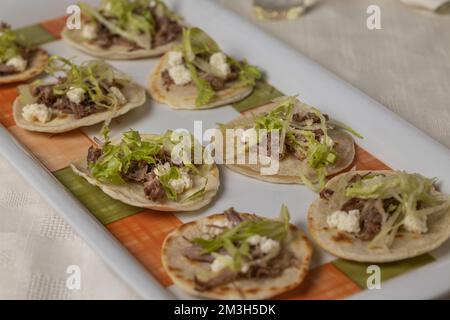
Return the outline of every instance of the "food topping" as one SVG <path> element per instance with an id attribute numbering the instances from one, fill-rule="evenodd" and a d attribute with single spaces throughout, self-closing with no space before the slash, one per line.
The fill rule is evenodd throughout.
<path id="1" fill-rule="evenodd" d="M 389 247 L 395 239 L 395 235 L 399 232 L 427 233 L 429 229 L 427 222 L 429 215 L 441 213 L 450 208 L 450 198 L 436 190 L 433 179 L 429 179 L 417 174 L 411 174 L 403 172 L 393 172 L 388 174 L 380 173 L 368 173 L 363 175 L 351 173 L 344 175 L 334 189 L 326 192 L 327 196 L 320 197 L 329 203 L 330 208 L 340 208 L 336 211 L 332 211 L 327 218 L 327 223 L 329 227 L 352 234 L 357 238 L 368 242 L 369 248 L 376 247 Z"/>
<path id="2" fill-rule="evenodd" d="M 26 46 L 23 42 L 12 30 L 8 24 L 0 22 L 0 76 L 4 76 L 13 74 L 23 72 L 27 69 L 29 59 L 34 50 Z"/>
<path id="3" fill-rule="evenodd" d="M 50 121 L 52 117 L 52 112 L 50 108 L 47 108 L 45 104 L 41 104 L 35 103 L 34 104 L 30 104 L 23 107 L 22 111 L 22 115 L 24 119 L 30 122 L 36 122 L 45 123 Z"/>
<path id="4" fill-rule="evenodd" d="M 160 73 L 166 89 L 170 90 L 171 85 L 185 85 L 192 82 L 198 90 L 197 94 L 196 105 L 201 106 L 213 101 L 217 91 L 221 90 L 228 86 L 233 87 L 253 86 L 257 80 L 261 77 L 260 71 L 255 67 L 250 65 L 244 61 L 237 61 L 223 53 L 215 41 L 204 32 L 198 28 L 187 28 L 183 30 L 183 36 L 182 45 L 177 47 L 167 54 L 167 68 Z"/>
<path id="5" fill-rule="evenodd" d="M 98 34 L 97 29 L 97 25 L 93 23 L 85 23 L 82 29 L 82 37 L 87 40 L 92 40 L 96 39 Z"/>
<path id="6" fill-rule="evenodd" d="M 203 195 L 206 189 L 207 178 L 203 176 L 197 167 L 188 162 L 177 164 L 172 161 L 171 154 L 173 143 L 171 139 L 171 130 L 158 137 L 147 139 L 142 139 L 137 131 L 130 130 L 124 134 L 119 144 L 112 144 L 109 140 L 108 133 L 105 134 L 105 141 L 101 148 L 90 148 L 87 157 L 90 170 L 93 177 L 105 183 L 113 184 L 136 183 L 142 184 L 145 197 L 150 200 L 158 202 L 167 200 L 178 201 L 190 201 Z"/>
<path id="7" fill-rule="evenodd" d="M 256 278 L 275 277 L 280 275 L 296 260 L 288 247 L 291 239 L 288 209 L 283 205 L 280 217 L 276 220 L 268 220 L 252 216 L 240 214 L 231 208 L 224 212 L 225 219 L 221 218 L 214 219 L 203 226 L 203 232 L 199 238 L 190 239 L 191 245 L 184 250 L 183 255 L 191 260 L 210 264 L 211 276 L 205 280 L 201 275 L 195 276 L 196 289 L 201 291 L 210 289 L 227 283 L 240 278 L 252 279 Z"/>
<path id="8" fill-rule="evenodd" d="M 85 93 L 84 89 L 80 88 L 71 87 L 67 92 L 66 95 L 70 101 L 76 104 L 80 104 L 85 98 Z"/>
<path id="9" fill-rule="evenodd" d="M 122 106 L 126 104 L 127 100 L 120 88 L 122 88 L 129 83 L 129 79 L 116 71 L 105 62 L 95 60 L 86 62 L 80 65 L 77 65 L 66 59 L 56 56 L 51 57 L 46 71 L 57 80 L 52 84 L 43 84 L 39 81 L 32 84 L 28 87 L 24 86 L 20 88 L 20 98 L 24 104 L 30 104 L 35 103 L 42 104 L 51 110 L 54 115 L 59 116 L 66 114 L 72 115 L 77 119 L 83 118 L 92 114 L 114 109 Z"/>
<path id="10" fill-rule="evenodd" d="M 329 227 L 339 229 L 337 230 L 341 231 L 358 234 L 360 230 L 360 214 L 359 210 L 352 210 L 348 212 L 342 211 L 336 211 L 327 217 L 327 223 Z"/>

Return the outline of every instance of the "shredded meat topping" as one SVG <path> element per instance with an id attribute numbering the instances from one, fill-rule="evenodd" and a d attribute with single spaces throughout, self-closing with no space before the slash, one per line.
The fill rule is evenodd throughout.
<path id="1" fill-rule="evenodd" d="M 143 182 L 146 178 L 146 177 L 149 167 L 146 161 L 142 160 L 138 161 L 131 161 L 130 165 L 127 172 L 123 175 L 128 179 L 137 182 Z"/>
<path id="2" fill-rule="evenodd" d="M 87 162 L 90 163 L 96 163 L 101 156 L 102 154 L 102 149 L 92 146 L 88 148 Z"/>
<path id="3" fill-rule="evenodd" d="M 156 175 L 152 172 L 147 174 L 145 179 L 144 186 L 144 190 L 146 198 L 153 201 L 158 201 L 162 200 L 165 195 L 165 192 L 163 187 L 159 181 Z"/>

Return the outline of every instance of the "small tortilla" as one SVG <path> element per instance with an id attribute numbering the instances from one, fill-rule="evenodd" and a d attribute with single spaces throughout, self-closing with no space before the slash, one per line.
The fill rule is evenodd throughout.
<path id="1" fill-rule="evenodd" d="M 61 114 L 46 123 L 34 122 L 29 122 L 24 119 L 22 115 L 22 109 L 25 107 L 18 96 L 13 105 L 13 114 L 15 122 L 20 127 L 32 131 L 52 133 L 60 133 L 70 131 L 80 127 L 93 125 L 104 121 L 111 118 L 112 115 L 114 118 L 124 114 L 135 108 L 142 106 L 146 100 L 146 92 L 142 87 L 134 83 L 130 83 L 121 90 L 128 102 L 124 105 L 118 108 L 115 112 L 111 110 L 95 113 L 80 119 L 76 119 L 72 114 Z"/>
<path id="2" fill-rule="evenodd" d="M 309 179 L 315 180 L 314 173 L 305 162 L 298 159 L 289 153 L 286 157 L 279 162 L 279 172 L 275 175 L 262 175 L 260 171 L 262 167 L 261 164 L 226 164 L 227 167 L 236 172 L 256 179 L 272 183 L 289 184 L 303 184 L 299 176 L 299 171 L 302 170 Z M 352 136 L 341 130 L 329 130 L 328 134 L 336 144 L 335 148 L 338 154 L 338 159 L 336 163 L 328 167 L 328 175 L 334 175 L 348 168 L 353 162 L 355 155 L 355 145 Z M 247 129 L 253 127 L 253 114 L 249 112 L 228 123 L 227 127 Z M 255 114 L 268 112 L 279 105 L 279 97 L 277 100 L 259 108 Z M 305 112 L 307 105 L 297 102 L 293 112 Z M 248 151 L 246 157 L 248 160 Z M 222 131 L 225 137 L 223 129 Z"/>
<path id="3" fill-rule="evenodd" d="M 74 172 L 85 179 L 91 184 L 100 188 L 105 193 L 114 199 L 133 206 L 160 211 L 193 211 L 201 208 L 209 204 L 217 192 L 220 184 L 218 167 L 215 164 L 208 169 L 207 166 L 202 166 L 200 169 L 203 174 L 208 179 L 204 195 L 200 198 L 184 202 L 176 202 L 171 200 L 165 199 L 161 202 L 155 202 L 150 200 L 145 197 L 144 188 L 143 184 L 131 182 L 121 185 L 105 184 L 92 177 L 88 168 L 86 158 L 75 162 L 71 163 L 71 167 Z M 150 139 L 157 135 L 141 134 L 142 139 Z M 202 186 L 200 181 L 194 181 L 193 190 L 198 187 Z"/>
<path id="4" fill-rule="evenodd" d="M 230 104 L 242 100 L 249 95 L 250 95 L 253 90 L 253 86 L 237 87 L 233 88 L 230 82 L 225 89 L 216 92 L 216 96 L 212 102 L 206 105 L 196 107 L 197 89 L 192 83 L 182 86 L 172 85 L 169 90 L 164 85 L 161 75 L 162 72 L 167 69 L 168 53 L 161 58 L 161 59 L 153 71 L 149 79 L 148 86 L 148 90 L 153 99 L 161 103 L 167 104 L 174 109 L 185 109 L 194 110 L 207 109 Z"/>
<path id="5" fill-rule="evenodd" d="M 32 55 L 28 62 L 27 69 L 23 72 L 4 76 L 0 76 L 0 84 L 6 84 L 11 83 L 22 82 L 27 81 L 37 76 L 43 72 L 49 60 L 49 56 L 47 52 L 42 49 L 38 48 Z"/>
<path id="6" fill-rule="evenodd" d="M 278 277 L 259 279 L 239 279 L 227 284 L 219 286 L 207 291 L 197 291 L 195 287 L 194 276 L 201 274 L 210 274 L 211 272 L 209 263 L 198 262 L 190 260 L 183 255 L 184 249 L 192 244 L 185 239 L 191 239 L 197 237 L 201 234 L 204 225 L 212 224 L 216 221 L 225 220 L 227 219 L 224 214 L 216 214 L 191 222 L 187 223 L 179 227 L 167 236 L 163 244 L 162 253 L 162 262 L 166 271 L 175 284 L 188 293 L 195 296 L 217 299 L 267 299 L 288 291 L 293 289 L 302 283 L 308 271 L 312 255 L 312 246 L 310 242 L 302 231 L 293 225 L 291 225 L 293 240 L 285 250 L 290 250 L 292 254 L 296 257 L 296 263 L 289 268 L 285 269 L 283 273 Z M 245 216 L 254 216 L 250 214 L 242 214 Z"/>
<path id="7" fill-rule="evenodd" d="M 92 42 L 87 40 L 82 37 L 82 30 L 69 30 L 66 28 L 61 32 L 62 39 L 77 49 L 93 56 L 105 59 L 116 60 L 129 60 L 147 58 L 160 56 L 171 49 L 179 41 L 174 41 L 152 49 L 144 49 L 142 48 L 131 51 L 129 46 L 121 45 L 113 45 L 107 49 L 101 47 Z"/>
<path id="8" fill-rule="evenodd" d="M 378 248 L 368 249 L 367 245 L 369 242 L 358 239 L 350 233 L 341 232 L 334 228 L 329 228 L 326 221 L 328 215 L 333 211 L 328 205 L 328 201 L 319 198 L 310 205 L 308 212 L 308 228 L 310 233 L 317 243 L 325 250 L 336 256 L 344 259 L 362 262 L 377 263 L 391 262 L 414 257 L 431 251 L 437 248 L 445 242 L 450 236 L 450 213 L 448 210 L 428 216 L 427 224 L 429 231 L 424 234 L 420 234 L 399 230 L 395 239 L 392 245 L 389 249 Z M 327 183 L 326 188 L 333 189 L 341 178 L 348 175 L 354 175 L 358 173 L 363 175 L 368 172 L 390 174 L 393 172 L 387 171 L 353 171 L 335 177 Z"/>

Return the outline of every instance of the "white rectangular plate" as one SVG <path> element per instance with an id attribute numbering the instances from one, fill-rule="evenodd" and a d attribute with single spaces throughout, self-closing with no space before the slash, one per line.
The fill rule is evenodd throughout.
<path id="1" fill-rule="evenodd" d="M 226 52 L 239 58 L 245 58 L 253 64 L 260 66 L 267 74 L 269 82 L 286 94 L 299 94 L 301 99 L 351 126 L 366 138 L 358 142 L 362 147 L 393 168 L 422 173 L 427 176 L 440 177 L 443 192 L 450 193 L 450 151 L 381 105 L 286 45 L 261 31 L 246 21 L 208 0 L 166 1 L 191 24 L 202 28 L 212 35 Z M 166 289 L 158 283 L 112 235 L 44 168 L 22 147 L 14 140 L 7 130 L 0 127 L 0 151 L 111 267 L 144 298 L 152 299 L 179 298 L 187 297 L 174 288 Z M 295 224 L 306 230 L 306 210 L 309 203 L 317 196 L 302 186 L 268 184 L 247 178 L 224 169 L 221 172 L 222 187 L 216 200 L 206 209 L 194 213 L 176 214 L 184 223 L 215 212 L 220 212 L 231 206 L 243 211 L 248 211 L 272 217 L 277 215 L 281 204 L 287 204 Z M 383 284 L 382 290 L 370 291 L 366 290 L 351 298 L 433 298 L 450 291 L 450 244 L 448 243 L 432 254 L 437 258 L 435 262 Z M 215 126 L 216 122 L 226 122 L 239 114 L 230 106 L 204 111 L 174 111 L 165 106 L 148 101 L 145 107 L 136 110 L 121 118 L 120 122 L 113 125 L 113 135 L 117 135 L 130 128 L 156 133 L 171 128 L 184 128 L 193 130 L 193 120 L 202 120 L 204 129 Z M 157 60 L 148 59 L 136 61 L 112 61 L 113 65 L 133 77 L 136 81 L 145 86 L 149 74 Z M 69 47 L 60 40 L 43 46 L 51 53 L 82 60 L 89 57 Z M 334 259 L 316 246 L 313 267 Z M 84 130 L 90 136 L 98 135 L 100 129 L 99 125 Z"/>

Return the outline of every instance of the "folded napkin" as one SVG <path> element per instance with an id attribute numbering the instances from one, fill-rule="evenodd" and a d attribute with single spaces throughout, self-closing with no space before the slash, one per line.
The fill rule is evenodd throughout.
<path id="1" fill-rule="evenodd" d="M 450 2 L 450 0 L 401 0 L 403 3 L 414 6 L 434 11 L 438 10 L 439 8 L 445 4 Z"/>

